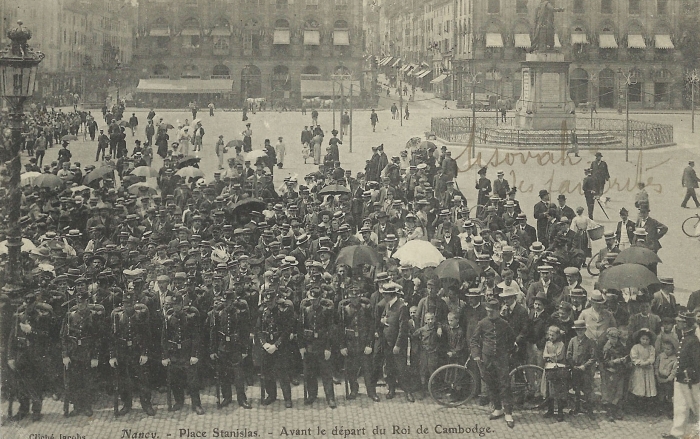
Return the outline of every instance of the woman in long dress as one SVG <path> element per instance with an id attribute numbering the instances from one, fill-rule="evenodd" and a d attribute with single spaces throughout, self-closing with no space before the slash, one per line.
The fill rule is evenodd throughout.
<path id="1" fill-rule="evenodd" d="M 586 230 L 592 229 L 598 225 L 594 221 L 584 215 L 585 208 L 579 206 L 576 210 L 577 216 L 572 219 L 570 228 L 575 234 L 573 241 L 574 247 L 583 251 L 586 257 L 591 257 L 591 241 Z"/>

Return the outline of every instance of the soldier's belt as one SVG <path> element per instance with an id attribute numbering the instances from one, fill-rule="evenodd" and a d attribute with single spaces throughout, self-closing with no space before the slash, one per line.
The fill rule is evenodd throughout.
<path id="1" fill-rule="evenodd" d="M 273 341 L 275 340 L 275 336 L 273 333 L 269 332 L 262 332 L 263 338 L 264 340 Z"/>
<path id="2" fill-rule="evenodd" d="M 240 336 L 238 334 L 228 335 L 227 335 L 223 332 L 219 331 L 219 334 L 223 337 L 224 337 L 225 342 L 236 342 L 240 340 Z"/>
<path id="3" fill-rule="evenodd" d="M 345 330 L 345 334 L 346 336 L 358 338 L 359 336 L 359 332 L 355 330 L 346 328 Z"/>
<path id="4" fill-rule="evenodd" d="M 124 344 L 128 347 L 132 347 L 134 343 L 133 344 L 133 340 L 130 340 L 121 338 L 117 340 L 122 344 Z"/>
<path id="5" fill-rule="evenodd" d="M 78 346 L 82 346 L 82 342 L 85 340 L 89 340 L 89 338 L 88 337 L 84 337 L 80 338 L 79 337 L 69 336 L 69 338 L 76 342 Z"/>
<path id="6" fill-rule="evenodd" d="M 319 333 L 312 330 L 305 330 L 307 329 L 303 330 L 303 335 L 305 339 L 318 339 L 319 337 Z"/>
<path id="7" fill-rule="evenodd" d="M 180 342 L 175 341 L 171 340 L 166 341 L 172 345 L 176 345 L 176 347 L 178 350 L 182 349 L 182 344 L 191 342 L 191 340 L 184 340 Z"/>

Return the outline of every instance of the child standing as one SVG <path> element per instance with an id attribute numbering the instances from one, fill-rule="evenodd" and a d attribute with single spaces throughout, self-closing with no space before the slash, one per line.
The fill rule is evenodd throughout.
<path id="1" fill-rule="evenodd" d="M 561 423 L 564 419 L 564 408 L 569 389 L 568 374 L 568 369 L 565 364 L 566 356 L 566 348 L 562 340 L 563 331 L 556 326 L 550 326 L 547 331 L 547 340 L 542 354 L 545 364 L 545 371 L 542 383 L 545 388 L 542 392 L 548 400 L 548 410 L 543 417 L 550 417 L 554 416 L 554 402 L 557 401 L 557 421 Z"/>
<path id="2" fill-rule="evenodd" d="M 661 413 L 666 413 L 671 420 L 673 417 L 673 407 L 672 403 L 673 393 L 673 384 L 675 380 L 677 364 L 676 349 L 674 343 L 668 340 L 664 340 L 661 345 L 661 351 L 657 357 L 654 366 L 654 370 L 657 383 L 657 390 L 659 398 L 660 410 Z"/>
<path id="3" fill-rule="evenodd" d="M 634 339 L 635 343 L 630 352 L 630 358 L 634 367 L 631 375 L 629 388 L 631 393 L 639 398 L 639 406 L 644 410 L 648 410 L 650 398 L 655 397 L 657 393 L 654 372 L 654 365 L 656 357 L 655 350 L 651 343 L 652 333 L 648 328 L 642 328 L 635 334 Z"/>
<path id="4" fill-rule="evenodd" d="M 619 407 L 619 403 L 623 396 L 624 388 L 624 381 L 626 364 L 628 360 L 627 349 L 620 339 L 620 331 L 615 327 L 611 327 L 606 330 L 607 341 L 604 346 L 603 351 L 603 368 L 601 374 L 601 387 L 603 404 L 608 414 L 609 421 L 622 420 L 623 417 Z"/>
<path id="5" fill-rule="evenodd" d="M 439 352 L 441 345 L 442 328 L 435 324 L 435 315 L 432 313 L 426 313 L 424 317 L 425 325 L 414 331 L 413 335 L 419 339 L 420 343 L 420 360 L 419 369 L 422 387 L 424 394 L 427 390 L 428 381 L 433 372 L 437 369 L 439 361 Z"/>
<path id="6" fill-rule="evenodd" d="M 572 370 L 572 382 L 575 398 L 575 406 L 571 413 L 574 414 L 581 413 L 581 396 L 585 402 L 587 412 L 589 417 L 593 419 L 593 402 L 591 398 L 595 368 L 596 358 L 595 354 L 596 348 L 595 342 L 586 336 L 586 322 L 583 320 L 575 320 L 573 328 L 576 332 L 576 336 L 569 341 L 567 352 L 567 362 Z"/>

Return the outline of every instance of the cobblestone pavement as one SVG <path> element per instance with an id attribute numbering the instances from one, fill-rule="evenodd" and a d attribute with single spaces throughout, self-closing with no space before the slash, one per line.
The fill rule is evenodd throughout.
<path id="1" fill-rule="evenodd" d="M 457 438 L 463 437 L 560 439 L 607 438 L 613 439 L 633 438 L 637 439 L 658 438 L 670 429 L 671 421 L 665 417 L 628 414 L 623 421 L 610 422 L 599 412 L 593 421 L 584 415 L 569 416 L 563 423 L 543 418 L 537 411 L 514 412 L 515 429 L 508 429 L 503 420 L 488 421 L 489 408 L 470 405 L 454 408 L 443 408 L 430 399 L 408 403 L 400 392 L 393 401 L 384 400 L 384 390 L 379 390 L 382 401 L 376 404 L 363 394 L 355 401 L 345 401 L 342 386 L 336 386 L 338 409 L 329 409 L 321 397 L 312 407 L 303 405 L 303 390 L 301 385 L 293 388 L 294 407 L 286 410 L 280 400 L 267 407 L 259 406 L 258 386 L 249 387 L 248 396 L 253 398 L 253 410 L 243 410 L 234 404 L 221 410 L 216 410 L 216 401 L 211 387 L 202 395 L 203 405 L 207 413 L 200 417 L 189 410 L 188 404 L 178 414 L 167 413 L 164 394 L 154 393 L 155 418 L 146 416 L 135 401 L 133 412 L 123 418 L 114 419 L 110 398 L 104 397 L 95 405 L 93 417 L 63 418 L 62 403 L 51 400 L 45 401 L 43 421 L 33 423 L 26 419 L 16 424 L 0 428 L 0 437 L 7 439 L 48 439 L 52 433 L 54 439 L 100 439 L 214 437 L 332 437 L 345 439 L 354 437 Z M 2 411 L 6 413 L 6 403 L 2 403 Z"/>

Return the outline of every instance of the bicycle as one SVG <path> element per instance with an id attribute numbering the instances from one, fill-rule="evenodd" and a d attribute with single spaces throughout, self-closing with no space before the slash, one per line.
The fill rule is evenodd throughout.
<path id="1" fill-rule="evenodd" d="M 600 274 L 600 270 L 597 267 L 597 262 L 598 264 L 600 257 L 600 253 L 593 255 L 587 265 L 587 269 L 588 273 L 592 276 L 597 276 Z"/>
<path id="2" fill-rule="evenodd" d="M 474 374 L 467 366 L 472 359 L 469 358 L 464 365 L 456 364 L 447 364 L 440 367 L 433 372 L 428 383 L 428 390 L 431 396 L 438 404 L 449 407 L 456 407 L 464 404 L 468 401 L 476 396 L 478 385 L 477 377 Z"/>
<path id="3" fill-rule="evenodd" d="M 700 237 L 700 214 L 696 214 L 683 221 L 682 225 L 682 230 L 686 236 L 693 238 Z"/>
<path id="4" fill-rule="evenodd" d="M 517 404 L 522 405 L 528 400 L 532 401 L 540 391 L 542 377 L 544 373 L 544 369 L 536 365 L 529 364 L 525 364 L 517 367 L 510 372 L 511 390 L 513 397 L 513 401 Z M 530 409 L 535 409 L 543 406 L 545 402 L 533 405 Z"/>

